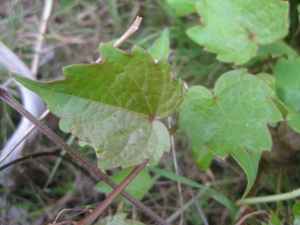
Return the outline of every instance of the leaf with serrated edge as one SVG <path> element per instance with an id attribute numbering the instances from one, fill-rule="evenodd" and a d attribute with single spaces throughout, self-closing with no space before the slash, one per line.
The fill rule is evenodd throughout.
<path id="1" fill-rule="evenodd" d="M 205 145 L 211 150 L 213 154 L 220 158 L 225 158 L 229 153 L 233 156 L 241 166 L 245 172 L 248 178 L 248 185 L 246 190 L 244 196 L 248 193 L 255 180 L 260 157 L 263 150 L 270 150 L 272 145 L 272 141 L 265 122 L 277 122 L 282 119 L 281 114 L 274 105 L 268 98 L 274 93 L 266 84 L 257 77 L 247 74 L 245 70 L 236 70 L 223 74 L 217 81 L 214 89 L 214 93 L 202 86 L 195 86 L 189 89 L 185 94 L 185 99 L 180 107 L 181 111 L 179 122 L 180 129 L 187 131 L 191 142 L 191 146 L 194 151 L 198 151 Z"/>
<path id="2" fill-rule="evenodd" d="M 108 216 L 106 217 L 98 223 L 95 225 L 144 225 L 143 223 L 136 221 L 130 220 L 126 220 L 126 215 L 125 213 L 121 213 L 114 216 Z"/>
<path id="3" fill-rule="evenodd" d="M 131 54 L 127 54 L 109 44 L 101 44 L 99 49 L 103 62 L 99 64 L 83 65 L 72 65 L 64 68 L 64 74 L 66 79 L 47 83 L 37 82 L 13 75 L 19 82 L 42 97 L 47 103 L 50 110 L 61 118 L 60 127 L 64 132 L 70 132 L 80 139 L 80 144 L 93 146 L 99 159 L 99 168 L 129 167 L 137 165 L 147 161 L 153 166 L 159 162 L 164 151 L 169 152 L 170 144 L 168 130 L 158 119 L 162 119 L 172 114 L 182 101 L 182 82 L 174 79 L 167 60 L 162 58 L 156 63 L 146 51 L 139 47 L 134 47 Z"/>
<path id="4" fill-rule="evenodd" d="M 261 1 L 251 0 L 247 1 L 243 0 L 201 0 L 196 5 L 197 11 L 201 18 L 201 25 L 193 27 L 187 30 L 187 35 L 198 44 L 204 46 L 206 50 L 217 54 L 217 58 L 221 61 L 226 62 L 233 62 L 236 64 L 242 64 L 246 62 L 255 55 L 259 44 L 264 45 L 269 44 L 284 37 L 287 33 L 288 29 L 288 3 L 277 0 L 267 0 Z"/>

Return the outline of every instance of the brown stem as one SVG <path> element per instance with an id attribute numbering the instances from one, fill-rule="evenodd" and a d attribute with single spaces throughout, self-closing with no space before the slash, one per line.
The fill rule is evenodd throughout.
<path id="1" fill-rule="evenodd" d="M 256 215 L 264 214 L 269 216 L 270 215 L 266 212 L 268 211 L 263 210 L 258 211 L 254 212 L 253 212 L 249 214 L 246 215 L 239 220 L 236 224 L 237 225 L 241 225 L 249 218 Z"/>
<path id="2" fill-rule="evenodd" d="M 1 98 L 10 105 L 16 110 L 23 116 L 25 117 L 31 122 L 44 134 L 51 140 L 62 148 L 66 150 L 70 155 L 78 161 L 86 168 L 100 178 L 106 183 L 114 189 L 117 188 L 117 184 L 111 180 L 108 176 L 103 173 L 96 167 L 78 153 L 62 139 L 53 132 L 53 131 L 43 124 L 30 113 L 21 105 L 13 98 L 10 95 L 6 90 L 0 87 L 0 98 Z M 151 218 L 158 223 L 163 225 L 167 225 L 167 222 L 166 222 L 156 214 L 146 207 L 142 203 L 126 192 L 122 190 L 121 194 Z"/>
<path id="3" fill-rule="evenodd" d="M 92 213 L 91 213 L 86 217 L 77 223 L 77 225 L 88 225 L 93 223 L 96 218 L 100 216 L 100 215 L 111 203 L 126 187 L 136 176 L 144 167 L 147 163 L 148 162 L 145 162 L 135 167 L 133 171 L 123 180 L 117 188 L 115 188 L 113 192 L 107 196 L 107 198 L 99 205 L 94 209 Z"/>
<path id="4" fill-rule="evenodd" d="M 67 224 L 77 225 L 77 222 L 75 221 L 69 220 L 65 220 L 58 223 L 55 223 L 55 225 L 69 225 Z M 45 224 L 46 225 L 49 223 Z M 42 225 L 44 225 L 43 223 Z"/>

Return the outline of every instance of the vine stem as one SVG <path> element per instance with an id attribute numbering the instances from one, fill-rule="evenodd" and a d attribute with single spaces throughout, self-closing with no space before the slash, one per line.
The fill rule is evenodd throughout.
<path id="1" fill-rule="evenodd" d="M 51 140 L 62 148 L 66 150 L 73 158 L 81 163 L 85 168 L 93 173 L 100 178 L 111 187 L 114 189 L 117 188 L 117 184 L 111 180 L 108 176 L 103 173 L 86 159 L 78 153 L 61 138 L 57 135 L 49 128 L 43 124 L 30 113 L 12 97 L 10 95 L 6 90 L 0 87 L 0 98 L 6 102 L 16 110 L 23 116 L 27 118 L 31 122 L 44 134 Z M 159 224 L 164 225 L 169 224 L 166 222 L 156 214 L 153 212 L 139 201 L 125 191 L 122 191 L 121 194 L 132 203 L 136 206 L 147 215 Z"/>
<path id="2" fill-rule="evenodd" d="M 135 167 L 133 171 L 122 181 L 118 187 L 114 189 L 114 191 L 107 196 L 104 201 L 93 210 L 93 212 L 83 219 L 76 224 L 79 225 L 88 225 L 93 223 L 96 218 L 100 216 L 100 215 L 108 206 L 126 187 L 137 175 L 144 167 L 147 163 L 148 162 L 145 162 Z"/>
<path id="3" fill-rule="evenodd" d="M 254 212 L 253 212 L 246 215 L 238 221 L 239 222 L 235 224 L 238 225 L 243 225 L 246 220 L 251 217 L 256 215 L 265 214 L 269 216 L 270 215 L 266 212 L 268 211 L 262 210 Z"/>
<path id="4" fill-rule="evenodd" d="M 281 194 L 272 195 L 259 197 L 255 197 L 242 199 L 237 201 L 236 203 L 238 206 L 245 205 L 263 203 L 270 202 L 281 201 L 298 197 L 300 196 L 300 187 L 299 189 L 293 190 L 293 191 Z"/>

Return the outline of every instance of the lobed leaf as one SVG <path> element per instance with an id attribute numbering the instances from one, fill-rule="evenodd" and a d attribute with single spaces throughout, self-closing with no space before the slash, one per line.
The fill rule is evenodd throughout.
<path id="1" fill-rule="evenodd" d="M 101 44 L 99 49 L 102 60 L 102 64 L 80 65 L 72 65 L 64 68 L 65 79 L 47 83 L 37 82 L 13 75 L 19 82 L 42 97 L 47 103 L 50 110 L 61 118 L 60 127 L 64 132 L 70 132 L 80 139 L 80 144 L 93 146 L 99 159 L 99 168 L 129 167 L 137 165 L 147 161 L 153 166 L 157 164 L 165 151 L 169 152 L 170 144 L 168 130 L 159 120 L 172 114 L 183 100 L 182 93 L 182 82 L 174 79 L 167 60 L 162 58 L 155 63 L 149 54 L 140 47 L 134 47 L 131 54 L 127 54 L 116 48 L 107 44 Z"/>
<path id="2" fill-rule="evenodd" d="M 196 6 L 197 11 L 201 18 L 201 24 L 187 30 L 187 35 L 198 44 L 204 46 L 206 50 L 217 54 L 217 58 L 221 61 L 226 62 L 233 62 L 236 64 L 243 64 L 257 53 L 258 44 L 263 45 L 269 44 L 284 37 L 287 33 L 288 29 L 288 3 L 277 0 L 267 0 L 263 1 L 247 0 L 249 1 L 241 0 L 199 0 Z"/>
<path id="3" fill-rule="evenodd" d="M 180 107 L 182 111 L 180 115 L 179 124 L 180 128 L 187 131 L 191 144 L 191 148 L 195 151 L 200 151 L 205 145 L 215 155 L 220 158 L 225 158 L 229 154 L 233 156 L 241 166 L 247 175 L 248 183 L 244 196 L 248 193 L 255 180 L 259 161 L 262 151 L 269 150 L 272 146 L 272 141 L 265 122 L 277 122 L 281 120 L 281 114 L 268 97 L 272 95 L 273 91 L 263 81 L 256 77 L 246 73 L 246 70 L 236 70 L 223 74 L 216 83 L 213 93 L 209 90 L 202 86 L 195 86 L 189 89 L 185 94 L 185 99 Z"/>

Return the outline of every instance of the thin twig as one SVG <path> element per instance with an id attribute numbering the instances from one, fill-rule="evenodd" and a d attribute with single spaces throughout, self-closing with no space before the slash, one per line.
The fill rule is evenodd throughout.
<path id="1" fill-rule="evenodd" d="M 202 220 L 204 224 L 205 225 L 209 225 L 207 220 L 204 214 L 202 209 L 199 204 L 190 186 L 187 186 L 187 188 L 193 200 L 194 204 L 195 204 L 199 214 L 202 219 Z"/>
<path id="2" fill-rule="evenodd" d="M 103 173 L 96 167 L 83 157 L 76 151 L 72 147 L 65 143 L 65 141 L 57 135 L 49 128 L 43 124 L 22 107 L 15 99 L 11 97 L 9 93 L 4 89 L 0 87 L 0 97 L 10 105 L 16 110 L 23 116 L 25 117 L 31 122 L 36 125 L 37 128 L 43 133 L 51 140 L 69 153 L 69 155 L 79 162 L 86 168 L 100 178 L 111 187 L 114 189 L 117 188 L 117 184 L 111 180 L 108 176 Z M 142 211 L 147 215 L 158 223 L 158 224 L 167 225 L 165 221 L 152 211 L 125 191 L 122 191 L 121 194 L 127 199 L 135 205 Z"/>
<path id="3" fill-rule="evenodd" d="M 66 219 L 71 219 L 69 218 L 74 217 L 83 213 L 90 209 L 88 209 L 84 208 L 86 209 L 79 209 L 67 208 L 62 210 L 61 210 L 56 217 L 53 223 L 53 224 L 59 225 L 59 223 L 57 224 L 56 223 L 59 217 L 63 212 L 68 211 L 76 211 L 80 210 L 81 211 L 69 217 L 64 218 L 64 222 L 63 220 L 64 223 Z"/>
<path id="4" fill-rule="evenodd" d="M 111 203 L 126 187 L 137 175 L 144 167 L 147 163 L 148 162 L 145 162 L 135 167 L 133 171 L 120 183 L 117 188 L 115 188 L 113 192 L 106 197 L 104 201 L 93 210 L 93 213 L 90 214 L 82 220 L 77 223 L 79 225 L 87 225 L 92 224 L 95 220 Z"/>
<path id="5" fill-rule="evenodd" d="M 237 205 L 239 206 L 244 205 L 257 204 L 271 202 L 282 201 L 295 198 L 300 196 L 300 188 L 293 190 L 293 191 L 275 195 L 270 195 L 258 197 L 254 197 L 241 199 L 236 202 Z"/>
<path id="6" fill-rule="evenodd" d="M 92 175 L 88 169 L 87 171 L 87 169 L 76 162 L 65 156 L 62 156 L 61 154 L 61 150 L 55 150 L 57 151 L 45 152 L 39 152 L 30 154 L 12 161 L 0 167 L 0 172 L 10 166 L 14 164 L 28 160 L 45 156 L 56 156 L 63 159 L 71 164 L 76 168 L 77 168 L 87 175 L 88 176 L 90 176 L 95 182 L 99 181 L 96 177 L 92 176 L 90 175 Z"/>
<path id="7" fill-rule="evenodd" d="M 43 41 L 47 26 L 47 22 L 50 16 L 52 8 L 53 2 L 53 0 L 45 0 L 45 4 L 43 10 L 42 18 L 41 21 L 39 34 L 36 42 L 35 49 L 35 54 L 32 61 L 31 68 L 31 69 L 33 76 L 36 76 L 39 64 L 41 53 L 41 52 Z"/>
<path id="8" fill-rule="evenodd" d="M 183 205 L 183 207 L 177 210 L 171 215 L 166 219 L 167 224 L 168 223 L 171 223 L 177 219 L 180 215 L 182 211 L 183 212 L 189 209 L 192 204 L 194 204 L 194 200 L 192 199 L 191 199 Z M 219 185 L 221 185 L 227 182 L 227 180 L 221 180 L 217 181 L 209 182 L 205 183 L 205 186 L 209 188 L 211 187 L 215 187 Z M 205 190 L 202 189 L 198 191 L 195 197 L 196 197 L 196 199 L 200 198 L 203 195 L 207 194 Z M 240 182 L 245 179 L 238 177 L 230 180 L 230 181 L 232 184 L 236 183 L 240 183 Z"/>
<path id="9" fill-rule="evenodd" d="M 19 139 L 11 148 L 7 153 L 6 155 L 0 158 L 0 164 L 7 158 L 22 141 L 25 140 L 26 137 L 35 129 L 35 125 L 31 125 L 31 127 L 29 127 L 22 137 L 22 138 Z M 40 116 L 39 121 L 43 121 L 45 118 L 50 112 L 50 110 L 48 109 Z"/>
<path id="10" fill-rule="evenodd" d="M 123 36 L 116 41 L 113 45 L 114 47 L 118 47 L 128 38 L 136 31 L 137 31 L 141 22 L 142 18 L 138 16 L 137 15 L 136 19 L 129 29 L 124 34 Z M 101 56 L 96 62 L 96 63 L 100 63 L 101 61 Z"/>
<path id="11" fill-rule="evenodd" d="M 246 215 L 239 220 L 236 224 L 236 225 L 240 225 L 244 224 L 245 221 L 249 218 L 256 215 L 265 214 L 269 216 L 270 215 L 266 212 L 268 211 L 262 210 L 254 212 L 253 212 Z"/>
<path id="12" fill-rule="evenodd" d="M 59 156 L 59 152 L 60 150 L 56 151 L 50 152 L 41 152 L 35 153 L 28 155 L 25 156 L 12 161 L 0 167 L 0 172 L 5 169 L 12 165 L 13 165 L 20 162 L 25 161 L 29 159 L 37 158 L 42 156 L 55 155 Z"/>
<path id="13" fill-rule="evenodd" d="M 178 167 L 176 154 L 175 143 L 173 135 L 171 137 L 170 135 L 171 147 L 172 154 L 174 165 L 174 167 L 176 175 L 179 175 L 179 172 Z M 180 202 L 180 209 L 183 206 L 183 202 L 182 191 L 181 183 L 179 182 L 177 182 L 178 191 Z M 169 130 L 172 126 L 172 116 L 169 116 L 168 119 L 168 124 Z M 183 213 L 182 211 L 180 218 L 180 225 L 183 224 Z"/>

